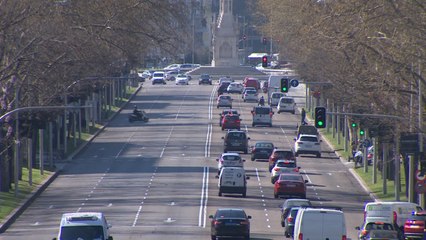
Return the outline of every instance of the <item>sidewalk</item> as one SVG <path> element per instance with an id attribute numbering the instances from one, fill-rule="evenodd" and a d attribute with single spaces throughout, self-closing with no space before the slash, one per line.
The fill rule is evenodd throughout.
<path id="1" fill-rule="evenodd" d="M 111 119 L 115 118 L 127 105 L 142 88 L 142 84 L 141 83 L 134 93 L 129 97 L 129 101 L 123 104 L 122 105 L 119 110 L 112 115 L 105 121 L 103 126 L 89 138 L 87 142 L 78 147 L 72 154 L 65 159 L 55 165 L 56 167 L 55 172 L 41 183 L 39 187 L 35 189 L 23 200 L 19 206 L 15 209 L 4 219 L 0 223 L 0 233 L 5 232 L 10 225 L 23 213 L 42 192 L 52 183 L 61 172 L 64 167 L 80 152 L 86 148 L 88 144 L 92 142 L 94 138 L 98 136 L 108 125 Z"/>

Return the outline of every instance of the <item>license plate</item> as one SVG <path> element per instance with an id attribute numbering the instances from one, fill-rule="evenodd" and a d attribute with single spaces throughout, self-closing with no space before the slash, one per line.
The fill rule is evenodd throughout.
<path id="1" fill-rule="evenodd" d="M 235 146 L 239 146 L 241 144 L 237 143 L 233 143 L 230 145 Z"/>
<path id="2" fill-rule="evenodd" d="M 235 226 L 239 225 L 239 223 L 229 222 L 225 223 L 226 226 Z"/>
<path id="3" fill-rule="evenodd" d="M 296 187 L 296 185 L 292 184 L 288 184 L 285 186 L 290 187 Z"/>

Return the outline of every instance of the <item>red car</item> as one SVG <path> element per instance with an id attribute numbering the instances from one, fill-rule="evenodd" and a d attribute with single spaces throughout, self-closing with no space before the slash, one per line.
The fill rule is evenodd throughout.
<path id="1" fill-rule="evenodd" d="M 294 152 L 290 149 L 274 149 L 272 153 L 269 158 L 269 171 L 271 172 L 272 169 L 275 165 L 277 160 L 281 159 L 284 160 L 292 160 L 296 161 L 296 158 Z"/>
<path id="2" fill-rule="evenodd" d="M 239 115 L 229 114 L 228 114 L 223 117 L 221 127 L 222 131 L 226 129 L 235 129 L 240 130 L 241 118 L 240 120 Z"/>
<path id="3" fill-rule="evenodd" d="M 297 173 L 282 173 L 277 180 L 274 185 L 274 198 L 277 198 L 281 196 L 298 196 L 302 198 L 306 198 L 306 184 L 309 180 L 304 180 L 301 174 Z"/>
<path id="4" fill-rule="evenodd" d="M 404 237 L 407 239 L 416 238 L 420 239 L 424 239 L 425 234 L 424 233 L 425 229 L 426 211 L 421 211 L 417 212 L 414 212 L 412 216 L 407 219 L 404 225 Z"/>
<path id="5" fill-rule="evenodd" d="M 249 77 L 246 77 L 243 82 L 244 87 L 253 87 L 257 90 L 261 89 L 260 88 L 260 83 L 258 79 Z"/>

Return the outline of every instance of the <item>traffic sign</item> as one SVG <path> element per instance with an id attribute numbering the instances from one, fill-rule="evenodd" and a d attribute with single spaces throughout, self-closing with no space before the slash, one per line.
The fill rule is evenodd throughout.
<path id="1" fill-rule="evenodd" d="M 290 85 L 293 87 L 297 87 L 299 84 L 298 80 L 297 79 L 293 79 L 290 81 Z"/>

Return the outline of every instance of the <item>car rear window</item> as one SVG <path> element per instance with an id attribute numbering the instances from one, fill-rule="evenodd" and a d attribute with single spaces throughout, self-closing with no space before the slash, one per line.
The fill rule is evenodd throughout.
<path id="1" fill-rule="evenodd" d="M 301 181 L 304 179 L 301 176 L 297 175 L 291 175 L 281 174 L 280 176 L 280 180 L 284 180 L 297 181 Z"/>
<path id="2" fill-rule="evenodd" d="M 255 108 L 255 113 L 258 114 L 269 114 L 271 110 L 270 108 Z"/>
<path id="3" fill-rule="evenodd" d="M 289 151 L 277 151 L 274 153 L 274 157 L 279 158 L 288 159 L 293 158 L 293 154 L 294 156 L 293 152 Z"/>
<path id="4" fill-rule="evenodd" d="M 246 214 L 242 211 L 234 210 L 219 210 L 217 213 L 217 217 L 220 218 L 246 218 Z"/>
<path id="5" fill-rule="evenodd" d="M 278 162 L 277 165 L 279 167 L 283 167 L 294 168 L 296 167 L 296 163 L 293 161 L 287 161 L 285 162 Z"/>
<path id="6" fill-rule="evenodd" d="M 280 102 L 283 103 L 293 103 L 294 101 L 294 99 L 288 98 L 281 98 Z"/>
<path id="7" fill-rule="evenodd" d="M 239 120 L 239 116 L 233 115 L 227 115 L 226 114 L 225 119 L 230 120 L 234 120 L 232 121 Z"/>
<path id="8" fill-rule="evenodd" d="M 226 155 L 222 157 L 224 160 L 239 160 L 242 158 L 240 156 L 232 155 Z"/>
<path id="9" fill-rule="evenodd" d="M 317 138 L 315 137 L 306 136 L 302 136 L 301 138 L 300 136 L 300 141 L 313 142 L 318 142 Z"/>
<path id="10" fill-rule="evenodd" d="M 241 133 L 237 132 L 238 133 L 233 132 L 235 133 L 229 133 L 228 136 L 229 139 L 245 139 L 246 137 L 245 133 Z"/>
<path id="11" fill-rule="evenodd" d="M 254 146 L 257 148 L 273 148 L 273 145 L 270 143 L 258 143 Z"/>
<path id="12" fill-rule="evenodd" d="M 253 90 L 248 90 L 247 89 L 246 94 L 257 94 L 257 91 Z"/>
<path id="13" fill-rule="evenodd" d="M 280 98 L 284 96 L 284 94 L 278 93 L 274 93 L 270 96 L 273 98 Z"/>
<path id="14" fill-rule="evenodd" d="M 238 111 L 236 110 L 228 111 L 230 110 L 223 110 L 222 115 L 231 114 L 233 114 L 238 115 Z"/>

